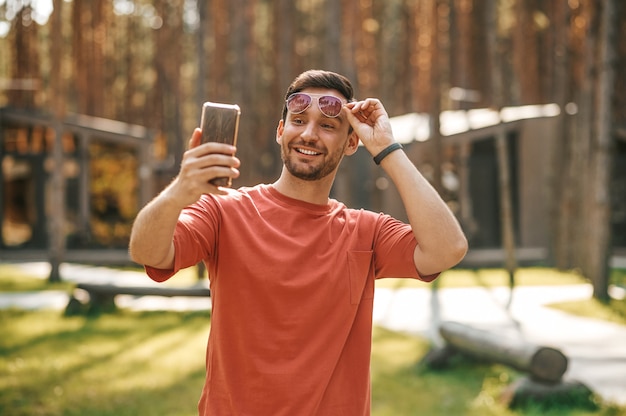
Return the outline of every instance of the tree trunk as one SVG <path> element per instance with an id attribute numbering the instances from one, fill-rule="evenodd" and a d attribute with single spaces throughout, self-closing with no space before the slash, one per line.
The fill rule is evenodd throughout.
<path id="1" fill-rule="evenodd" d="M 62 13 L 64 0 L 54 0 L 53 5 L 53 11 L 50 18 L 51 22 L 51 49 L 50 53 L 51 65 L 50 77 L 51 75 L 50 86 L 51 94 L 50 103 L 57 119 L 61 119 L 65 116 L 66 108 L 66 94 L 64 78 L 62 72 L 62 63 L 64 58 L 63 49 L 64 44 L 62 30 L 63 15 Z"/>
<path id="2" fill-rule="evenodd" d="M 509 152 L 508 139 L 502 127 L 497 133 L 496 142 L 497 157 L 498 161 L 499 184 L 500 206 L 500 215 L 502 230 L 502 241 L 505 253 L 505 268 L 509 277 L 509 285 L 512 292 L 515 282 L 515 272 L 517 268 L 517 261 L 515 253 L 515 244 L 514 219 L 512 203 L 511 182 L 511 167 L 509 161 Z M 512 293 L 509 299 L 509 307 L 512 300 Z"/>
<path id="3" fill-rule="evenodd" d="M 52 155 L 55 167 L 63 166 L 63 155 L 60 122 L 64 117 L 66 107 L 65 100 L 66 96 L 61 68 L 63 56 L 62 21 L 63 0 L 55 0 L 53 6 L 53 12 L 51 16 L 51 89 L 52 93 L 51 102 L 55 117 L 54 131 L 52 133 L 54 137 Z M 65 229 L 65 205 L 64 200 L 65 192 L 65 180 L 62 169 L 55 168 L 49 178 L 50 194 L 50 215 L 48 219 L 48 228 L 49 260 L 51 267 L 49 282 L 58 282 L 62 280 L 60 265 L 63 260 L 66 242 Z"/>
<path id="4" fill-rule="evenodd" d="M 182 133 L 182 95 L 180 69 L 183 54 L 180 47 L 183 29 L 182 24 L 183 0 L 173 1 L 160 0 L 155 2 L 155 7 L 159 16 L 164 16 L 161 26 L 154 30 L 156 50 L 153 58 L 157 76 L 156 86 L 159 110 L 161 115 L 161 128 L 168 139 L 169 154 L 173 156 L 175 170 L 179 167 L 183 152 L 186 147 L 187 142 L 186 138 L 191 132 Z"/>
<path id="5" fill-rule="evenodd" d="M 257 157 L 259 146 L 258 138 L 253 133 L 255 112 L 252 111 L 254 99 L 256 65 L 252 40 L 252 33 L 254 29 L 253 12 L 255 1 L 230 0 L 226 10 L 230 27 L 228 34 L 228 48 L 231 52 L 227 70 L 229 79 L 223 81 L 230 85 L 228 89 L 224 91 L 223 102 L 230 103 L 236 103 L 241 106 L 242 115 L 239 130 L 239 135 L 243 140 L 238 141 L 237 155 L 245 168 L 241 170 L 241 176 L 235 180 L 236 185 L 250 185 L 253 178 L 257 176 L 256 171 Z"/>
<path id="6" fill-rule="evenodd" d="M 14 58 L 10 66 L 11 78 L 15 80 L 23 80 L 25 84 L 40 85 L 40 80 L 39 55 L 40 49 L 38 43 L 38 25 L 32 20 L 32 10 L 30 6 L 24 6 L 18 13 L 13 22 L 13 54 Z M 36 107 L 36 97 L 38 88 L 22 88 L 18 87 L 9 91 L 9 101 L 14 107 L 31 109 Z"/>
<path id="7" fill-rule="evenodd" d="M 558 382 L 566 371 L 568 366 L 568 359 L 561 351 L 548 347 L 535 345 L 521 340 L 503 336 L 456 322 L 445 322 L 440 325 L 440 334 L 447 344 L 460 351 L 476 358 L 489 361 L 504 364 L 521 371 L 527 372 L 536 380 L 553 383 Z"/>
<path id="8" fill-rule="evenodd" d="M 561 110 L 558 119 L 554 140 L 549 149 L 552 162 L 548 168 L 549 184 L 546 197 L 549 202 L 551 225 L 551 255 L 557 268 L 564 269 L 569 265 L 568 243 L 569 225 L 571 215 L 571 211 L 566 204 L 568 192 L 570 188 L 567 184 L 566 168 L 572 153 L 568 152 L 572 117 L 567 114 L 566 107 L 571 98 L 568 91 L 571 79 L 568 66 L 570 51 L 568 44 L 570 13 L 570 8 L 563 2 L 555 2 L 554 9 L 552 15 L 553 26 L 554 72 L 552 76 L 554 88 L 553 94 L 554 100 Z"/>
<path id="9" fill-rule="evenodd" d="M 575 267 L 582 271 L 583 275 L 588 276 L 588 245 L 587 240 L 591 225 L 588 211 L 589 207 L 590 166 L 589 157 L 592 151 L 591 144 L 591 139 L 593 128 L 594 67 L 595 61 L 594 57 L 597 44 L 598 29 L 594 23 L 597 17 L 595 11 L 590 2 L 581 2 L 582 9 L 577 18 L 586 23 L 581 34 L 582 44 L 578 52 L 581 56 L 578 70 L 580 74 L 576 90 L 577 94 L 574 101 L 578 103 L 578 111 L 573 129 L 571 142 L 572 160 L 568 174 L 572 189 L 571 202 L 573 213 L 572 222 L 567 226 L 572 230 L 568 240 L 572 248 L 571 252 L 570 267 Z"/>
<path id="10" fill-rule="evenodd" d="M 341 72 L 341 58 L 340 54 L 341 44 L 340 45 L 341 36 L 342 2 L 334 0 L 326 0 L 324 9 L 325 17 L 324 46 L 324 68 L 331 71 Z"/>
<path id="11" fill-rule="evenodd" d="M 430 84 L 429 105 L 431 125 L 431 139 L 433 142 L 433 150 L 432 161 L 433 173 L 432 184 L 436 191 L 441 195 L 443 194 L 442 183 L 442 144 L 440 116 L 442 111 L 440 86 L 443 80 L 442 73 L 444 66 L 442 63 L 445 52 L 441 51 L 443 44 L 441 40 L 439 11 L 441 0 L 434 0 L 430 11 L 432 19 L 430 53 L 431 58 L 430 71 L 431 80 Z"/>
<path id="12" fill-rule="evenodd" d="M 508 140 L 502 126 L 499 127 L 496 139 L 496 144 L 499 173 L 500 217 L 502 243 L 505 254 L 505 267 L 508 273 L 511 293 L 514 286 L 514 278 L 517 265 L 515 250 L 514 220 L 511 199 L 512 195 L 511 186 Z M 496 0 L 490 0 L 488 8 L 488 47 L 490 59 L 490 70 L 492 82 L 491 98 L 493 107 L 499 112 L 503 105 L 504 99 L 504 90 L 500 49 L 497 31 L 498 27 L 497 4 Z M 509 299 L 509 306 L 512 300 L 512 295 Z"/>
<path id="13" fill-rule="evenodd" d="M 614 146 L 614 139 L 612 133 L 612 96 L 614 89 L 615 69 L 614 71 L 616 22 L 615 15 L 615 0 L 604 0 L 600 3 L 596 3 L 596 7 L 600 8 L 600 31 L 596 69 L 597 77 L 595 85 L 596 97 L 594 105 L 595 122 L 592 140 L 592 153 L 590 182 L 589 215 L 589 231 L 587 241 L 588 268 L 587 273 L 593 285 L 593 294 L 595 298 L 605 301 L 609 299 L 608 290 L 609 262 L 611 251 L 611 192 L 612 150 Z"/>
<path id="14" fill-rule="evenodd" d="M 512 95 L 517 97 L 517 102 L 523 104 L 536 104 L 541 102 L 541 85 L 539 75 L 540 74 L 538 61 L 539 55 L 537 48 L 536 20 L 533 15 L 536 11 L 535 1 L 527 0 L 517 0 L 514 5 L 516 20 L 512 38 L 513 46 L 512 50 L 515 73 L 516 85 L 518 93 Z"/>
<path id="15" fill-rule="evenodd" d="M 196 58 L 198 66 L 197 69 L 196 94 L 196 106 L 197 108 L 196 119 L 200 121 L 201 111 L 201 107 L 204 102 L 208 101 L 207 96 L 207 81 L 209 77 L 208 65 L 207 64 L 208 60 L 207 39 L 208 17 L 208 1 L 197 1 L 197 10 L 199 22 L 196 34 Z"/>

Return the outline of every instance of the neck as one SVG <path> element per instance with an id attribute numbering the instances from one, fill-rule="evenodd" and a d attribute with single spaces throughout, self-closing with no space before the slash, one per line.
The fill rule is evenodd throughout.
<path id="1" fill-rule="evenodd" d="M 273 187 L 279 192 L 284 195 L 291 198 L 314 204 L 323 205 L 327 204 L 334 179 L 334 174 L 328 175 L 327 177 L 320 180 L 308 181 L 297 178 L 290 174 L 284 166 L 281 174 L 277 181 L 273 183 Z"/>

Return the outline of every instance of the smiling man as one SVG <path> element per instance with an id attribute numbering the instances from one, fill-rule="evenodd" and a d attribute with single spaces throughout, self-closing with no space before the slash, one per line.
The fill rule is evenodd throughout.
<path id="1" fill-rule="evenodd" d="M 163 282 L 181 269 L 204 261 L 209 272 L 212 297 L 212 317 L 206 357 L 206 379 L 198 407 L 200 415 L 342 415 L 370 415 L 370 361 L 374 280 L 385 277 L 401 277 L 430 281 L 462 259 L 468 247 L 464 234 L 447 206 L 395 142 L 386 112 L 380 100 L 371 98 L 355 102 L 350 81 L 334 72 L 312 70 L 299 75 L 288 88 L 282 117 L 277 126 L 276 141 L 280 145 L 283 169 L 276 182 L 233 190 L 215 187 L 208 182 L 215 177 L 238 177 L 239 161 L 232 146 L 219 143 L 200 144 L 201 130 L 194 130 L 177 178 L 138 214 L 131 235 L 130 256 L 145 267 L 150 278 Z M 341 160 L 357 151 L 359 140 L 391 178 L 402 198 L 409 220 L 408 225 L 385 214 L 349 208 L 329 196 Z"/>

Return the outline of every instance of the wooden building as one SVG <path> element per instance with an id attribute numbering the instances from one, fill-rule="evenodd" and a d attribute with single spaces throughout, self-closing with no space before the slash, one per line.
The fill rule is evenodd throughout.
<path id="1" fill-rule="evenodd" d="M 5 108 L 0 110 L 0 223 L 3 229 L 0 244 L 0 260 L 49 260 L 54 268 L 62 261 L 104 264 L 129 263 L 127 244 L 134 215 L 164 186 L 163 178 L 173 176 L 173 172 L 161 172 L 163 162 L 154 160 L 155 134 L 143 127 L 87 116 L 71 115 L 60 121 L 41 114 Z M 514 227 L 519 264 L 549 263 L 550 231 L 550 166 L 555 151 L 551 138 L 555 136 L 558 109 L 553 106 L 527 106 L 495 113 L 489 110 L 445 112 L 441 115 L 441 137 L 432 138 L 428 115 L 411 114 L 392 119 L 394 133 L 411 159 L 432 182 L 437 184 L 441 193 L 461 222 L 470 242 L 470 251 L 464 261 L 464 265 L 501 265 L 503 261 L 495 136 L 503 131 L 508 141 Z M 374 164 L 366 149 L 359 149 L 355 155 L 344 158 L 331 195 L 351 206 L 383 211 L 406 221 L 406 215 L 398 194 L 382 169 Z M 626 248 L 626 141 L 619 141 L 614 194 L 614 246 Z"/>
<path id="2" fill-rule="evenodd" d="M 440 119 L 441 135 L 437 138 L 432 137 L 428 115 L 411 114 L 391 119 L 396 138 L 404 143 L 405 151 L 420 170 L 433 184 L 437 173 L 441 178 L 439 191 L 460 220 L 470 242 L 470 250 L 462 264 L 469 266 L 478 265 L 502 265 L 504 260 L 502 246 L 500 214 L 499 178 L 495 139 L 499 131 L 504 131 L 508 144 L 514 229 L 517 259 L 520 264 L 550 264 L 550 203 L 551 199 L 550 178 L 554 154 L 559 151 L 554 145 L 559 109 L 553 105 L 506 108 L 500 113 L 487 109 L 443 112 Z M 334 190 L 334 196 L 350 205 L 385 212 L 403 220 L 407 219 L 399 196 L 382 169 L 371 162 L 371 157 L 365 149 L 361 149 L 353 156 L 345 159 Z M 620 141 L 617 148 L 613 189 L 613 245 L 620 254 L 626 247 L 626 141 Z"/>
<path id="3" fill-rule="evenodd" d="M 0 193 L 2 200 L 0 207 L 0 222 L 2 226 L 2 237 L 0 241 L 0 260 L 50 260 L 54 268 L 61 261 L 111 263 L 128 263 L 127 243 L 132 221 L 139 208 L 155 196 L 153 156 L 154 134 L 144 127 L 82 115 L 68 115 L 64 120 L 56 120 L 50 116 L 29 111 L 4 108 L 0 110 Z"/>

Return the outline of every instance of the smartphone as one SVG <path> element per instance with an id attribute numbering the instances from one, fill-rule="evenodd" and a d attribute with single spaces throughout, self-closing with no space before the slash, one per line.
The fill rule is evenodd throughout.
<path id="1" fill-rule="evenodd" d="M 239 106 L 235 104 L 226 104 L 210 102 L 203 103 L 200 126 L 202 131 L 202 142 L 218 142 L 236 145 L 241 111 Z M 233 184 L 231 178 L 226 177 L 222 178 L 216 178 L 210 181 L 213 185 L 227 187 L 229 187 Z"/>

